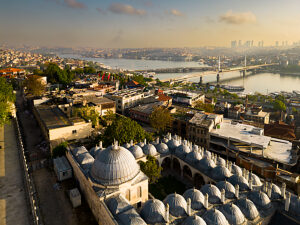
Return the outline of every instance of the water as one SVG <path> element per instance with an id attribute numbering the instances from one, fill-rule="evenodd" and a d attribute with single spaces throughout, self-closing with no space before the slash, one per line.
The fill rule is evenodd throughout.
<path id="1" fill-rule="evenodd" d="M 289 92 L 296 90 L 300 91 L 300 76 L 295 76 L 285 75 L 270 73 L 260 73 L 243 78 L 240 74 L 240 72 L 229 72 L 220 75 L 221 83 L 222 84 L 232 85 L 237 86 L 244 86 L 246 93 L 253 93 L 258 92 L 264 94 L 272 92 L 286 91 Z M 78 58 L 102 63 L 109 66 L 113 68 L 120 68 L 130 70 L 156 69 L 163 68 L 191 67 L 202 67 L 205 65 L 202 65 L 197 62 L 185 62 L 171 61 L 149 60 L 116 59 L 90 58 L 84 58 L 80 56 L 76 55 L 60 55 L 60 57 L 73 58 Z M 184 76 L 191 74 L 199 74 L 199 72 L 195 72 L 191 73 L 162 73 L 155 76 L 161 80 Z M 203 81 L 204 83 L 216 81 L 216 74 L 208 74 L 203 77 Z M 200 77 L 191 79 L 190 80 L 194 82 L 199 82 Z"/>

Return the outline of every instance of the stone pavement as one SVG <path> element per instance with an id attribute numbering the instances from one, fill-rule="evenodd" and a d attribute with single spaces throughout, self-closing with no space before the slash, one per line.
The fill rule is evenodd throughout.
<path id="1" fill-rule="evenodd" d="M 17 142 L 14 127 L 12 123 L 0 128 L 0 146 L 2 146 L 0 150 L 0 225 L 29 225 L 29 221 L 28 208 L 25 196 L 25 188 L 23 185 L 23 172 L 20 166 L 19 157 L 17 146 Z"/>

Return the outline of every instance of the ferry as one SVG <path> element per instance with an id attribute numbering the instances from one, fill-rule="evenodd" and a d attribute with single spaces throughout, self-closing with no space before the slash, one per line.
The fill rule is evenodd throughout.
<path id="1" fill-rule="evenodd" d="M 245 88 L 241 86 L 233 86 L 225 85 L 221 85 L 221 89 L 222 88 L 230 92 L 241 92 L 245 90 Z"/>

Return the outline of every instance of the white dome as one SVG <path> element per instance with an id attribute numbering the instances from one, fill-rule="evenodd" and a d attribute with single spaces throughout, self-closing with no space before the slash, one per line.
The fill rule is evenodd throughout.
<path id="1" fill-rule="evenodd" d="M 216 166 L 214 162 L 214 161 L 207 157 L 203 157 L 199 162 L 197 166 L 201 171 L 206 172 L 211 169 L 215 167 Z"/>
<path id="2" fill-rule="evenodd" d="M 173 139 L 172 139 L 168 141 L 167 144 L 170 150 L 171 149 L 172 150 L 177 148 L 179 146 L 179 142 L 177 140 Z"/>
<path id="3" fill-rule="evenodd" d="M 239 176 L 242 176 L 242 169 L 238 166 L 234 164 L 232 164 L 231 173 Z"/>
<path id="4" fill-rule="evenodd" d="M 201 191 L 204 195 L 207 194 L 208 194 L 209 198 L 208 199 L 209 203 L 214 204 L 219 203 L 221 200 L 221 193 L 219 189 L 214 185 L 210 184 L 205 184 L 207 185 L 202 186 Z"/>
<path id="5" fill-rule="evenodd" d="M 220 181 L 224 180 L 228 178 L 232 175 L 228 169 L 224 166 L 216 166 L 216 167 L 212 169 L 211 174 L 212 178 L 216 181 Z"/>
<path id="6" fill-rule="evenodd" d="M 224 215 L 228 221 L 231 225 L 239 225 L 244 223 L 245 221 L 245 217 L 239 208 L 234 204 L 230 203 L 230 204 L 221 205 L 223 206 L 220 208 L 221 211 Z"/>
<path id="7" fill-rule="evenodd" d="M 92 166 L 91 172 L 91 176 L 94 180 L 100 184 L 105 185 L 118 185 L 126 182 L 132 179 L 137 176 L 140 171 L 140 168 L 135 159 L 133 155 L 126 149 L 122 147 L 118 146 L 111 147 L 111 146 L 106 149 L 102 151 L 100 151 L 97 157 Z"/>
<path id="8" fill-rule="evenodd" d="M 190 163 L 195 163 L 201 160 L 202 157 L 199 151 L 195 150 L 197 151 L 192 151 L 186 155 L 186 161 Z"/>
<path id="9" fill-rule="evenodd" d="M 175 151 L 175 154 L 179 156 L 183 156 L 181 157 L 187 156 L 185 155 L 191 152 L 191 151 L 190 147 L 187 145 L 183 144 L 179 146 L 178 146 Z"/>
<path id="10" fill-rule="evenodd" d="M 192 188 L 187 190 L 186 190 L 183 195 L 183 196 L 186 200 L 191 199 L 191 208 L 195 210 L 199 210 L 203 207 L 204 201 L 204 197 L 202 193 L 198 190 L 194 188 Z"/>
<path id="11" fill-rule="evenodd" d="M 254 204 L 260 208 L 265 209 L 270 208 L 271 206 L 271 202 L 269 198 L 266 193 L 259 191 L 251 191 L 249 195 L 249 199 L 252 201 L 253 201 Z"/>
<path id="12" fill-rule="evenodd" d="M 254 203 L 250 200 L 246 198 L 247 199 L 241 199 L 237 200 L 236 205 L 237 203 L 237 205 L 248 220 L 252 220 L 256 219 L 259 215 L 259 213 Z"/>
<path id="13" fill-rule="evenodd" d="M 204 214 L 203 218 L 206 222 L 207 224 L 212 225 L 229 225 L 229 224 L 226 218 L 220 211 L 215 208 L 208 211 Z"/>
<path id="14" fill-rule="evenodd" d="M 185 219 L 182 224 L 183 225 L 206 225 L 206 222 L 200 217 L 196 215 L 192 215 L 194 216 L 190 216 Z"/>
<path id="15" fill-rule="evenodd" d="M 235 174 L 236 175 L 232 175 L 228 180 L 229 182 L 235 186 L 237 183 L 239 186 L 239 190 L 244 191 L 249 189 L 249 184 L 247 180 L 242 176 L 239 176 Z"/>
<path id="16" fill-rule="evenodd" d="M 160 143 L 156 145 L 156 147 L 157 151 L 161 154 L 165 154 L 169 153 L 169 149 L 167 145 L 168 144 L 162 143 Z"/>

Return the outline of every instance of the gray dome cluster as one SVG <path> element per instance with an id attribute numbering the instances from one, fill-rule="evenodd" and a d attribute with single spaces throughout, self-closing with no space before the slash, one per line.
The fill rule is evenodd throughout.
<path id="1" fill-rule="evenodd" d="M 215 208 L 208 211 L 204 214 L 203 218 L 206 222 L 207 224 L 212 225 L 229 225 L 229 224 L 225 216 L 220 211 Z"/>
<path id="2" fill-rule="evenodd" d="M 236 203 L 237 205 L 248 220 L 255 220 L 259 215 L 259 213 L 254 203 L 250 200 L 246 198 L 247 199 L 239 199 Z"/>
<path id="3" fill-rule="evenodd" d="M 132 154 L 126 149 L 119 146 L 115 145 L 104 150 L 99 152 L 97 158 L 94 162 L 91 169 L 91 177 L 97 182 L 103 185 L 118 185 L 128 181 L 132 179 L 137 176 L 140 171 L 140 168 Z"/>
<path id="4" fill-rule="evenodd" d="M 182 196 L 178 194 L 174 193 L 175 194 L 170 194 L 164 199 L 164 203 L 169 205 L 170 214 L 176 217 L 185 216 L 186 214 L 187 207 L 187 203 L 183 196 Z"/>
<path id="5" fill-rule="evenodd" d="M 230 182 L 226 181 L 221 181 L 216 184 L 216 186 L 219 188 L 220 192 L 223 188 L 225 191 L 225 197 L 229 199 L 231 199 L 235 198 L 235 188 Z"/>
<path id="6" fill-rule="evenodd" d="M 165 205 L 160 200 L 156 199 L 150 199 L 144 204 L 142 209 L 141 211 L 141 215 L 144 220 L 149 224 L 163 223 L 165 220 L 164 221 L 165 209 Z"/>
<path id="7" fill-rule="evenodd" d="M 199 210 L 203 207 L 204 203 L 204 197 L 202 193 L 198 190 L 194 188 L 190 189 L 189 189 L 184 192 L 183 196 L 186 200 L 191 199 L 191 208 L 195 210 Z"/>
<path id="8" fill-rule="evenodd" d="M 207 157 L 203 157 L 199 162 L 198 164 L 198 168 L 203 171 L 206 172 L 210 170 L 216 166 L 214 162 L 214 161 Z"/>
<path id="9" fill-rule="evenodd" d="M 201 191 L 204 195 L 207 194 L 208 194 L 209 198 L 208 199 L 209 203 L 213 204 L 220 203 L 221 199 L 221 193 L 219 189 L 214 185 L 210 184 L 208 184 L 204 185 L 201 189 Z"/>
<path id="10" fill-rule="evenodd" d="M 183 225 L 206 225 L 206 222 L 200 217 L 196 215 L 192 216 L 190 216 L 185 219 L 182 224 Z"/>
<path id="11" fill-rule="evenodd" d="M 229 224 L 234 225 L 239 225 L 244 223 L 245 221 L 245 217 L 239 208 L 240 207 L 238 207 L 232 203 L 228 204 L 222 205 L 221 209 L 220 209 L 222 213 L 223 213 L 227 220 L 228 220 Z"/>
<path id="12" fill-rule="evenodd" d="M 196 151 L 194 150 L 190 152 L 186 155 L 186 161 L 193 164 L 201 160 L 202 157 L 200 152 L 196 150 Z"/>

